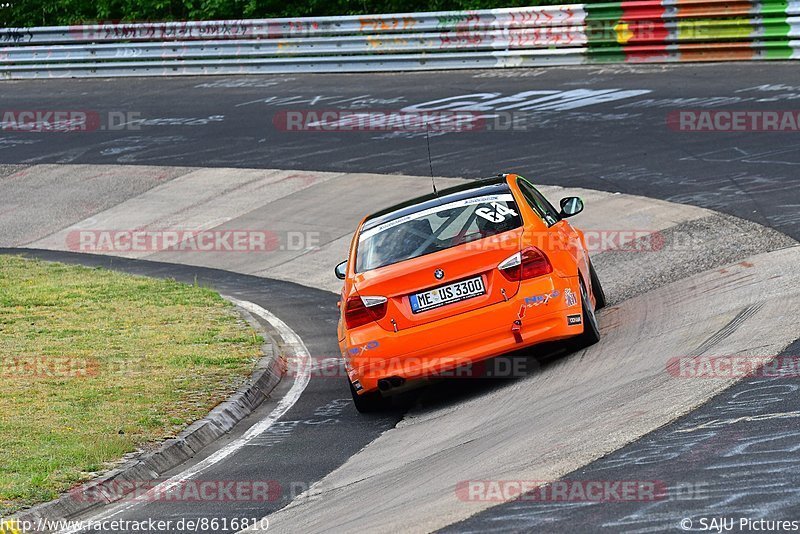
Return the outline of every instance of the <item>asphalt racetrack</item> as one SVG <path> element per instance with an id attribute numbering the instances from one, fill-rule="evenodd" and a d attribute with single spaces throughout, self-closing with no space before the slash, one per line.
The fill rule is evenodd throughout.
<path id="1" fill-rule="evenodd" d="M 431 132 L 432 168 L 437 176 L 467 179 L 514 171 L 539 184 L 588 189 L 669 201 L 662 229 L 688 229 L 703 237 L 703 249 L 677 259 L 601 259 L 613 300 L 611 309 L 601 319 L 613 344 L 619 317 L 633 318 L 654 291 L 657 302 L 672 305 L 671 296 L 694 302 L 693 313 L 701 313 L 707 273 L 754 261 L 763 275 L 735 278 L 739 287 L 728 291 L 721 282 L 707 298 L 742 298 L 743 308 L 713 319 L 714 309 L 707 310 L 713 336 L 686 330 L 688 348 L 750 337 L 749 351 L 776 346 L 784 357 L 798 356 L 798 298 L 788 253 L 800 234 L 800 125 L 791 132 L 733 131 L 692 131 L 703 112 L 798 112 L 800 74 L 791 63 L 733 63 L 709 65 L 573 67 L 523 70 L 344 75 L 315 75 L 2 82 L 1 109 L 80 111 L 97 120 L 91 132 L 25 132 L 6 126 L 0 134 L 0 245 L 46 259 L 108 266 L 141 274 L 203 281 L 222 293 L 259 304 L 285 321 L 317 356 L 336 357 L 336 289 L 275 279 L 270 270 L 245 269 L 216 260 L 217 270 L 164 257 L 165 263 L 39 249 L 47 236 L 175 179 L 169 168 L 282 169 L 328 173 L 376 173 L 385 177 L 372 183 L 391 198 L 427 193 L 427 181 L 404 182 L 395 190 L 390 175 L 424 176 L 430 172 L 424 130 L 373 127 L 368 131 L 324 130 L 315 125 L 321 114 L 359 111 L 475 113 L 477 127 L 468 131 Z M 414 531 L 644 532 L 702 530 L 708 517 L 800 520 L 800 433 L 798 376 L 752 377 L 713 391 L 684 410 L 661 414 L 665 425 L 641 426 L 634 404 L 589 414 L 579 392 L 557 407 L 589 420 L 584 440 L 571 445 L 558 478 L 564 481 L 656 481 L 668 489 L 669 498 L 604 502 L 523 499 L 515 502 L 453 502 L 445 519 L 430 520 L 423 510 L 386 507 L 379 489 L 411 504 L 426 493 L 418 487 L 426 468 L 457 471 L 471 462 L 455 453 L 452 465 L 440 458 L 467 441 L 432 443 L 419 472 L 405 470 L 399 454 L 391 476 L 372 463 L 393 439 L 424 439 L 412 432 L 434 413 L 446 430 L 454 418 L 493 396 L 525 387 L 502 380 L 444 383 L 409 396 L 388 413 L 367 417 L 354 412 L 344 380 L 314 380 L 279 425 L 207 475 L 218 480 L 276 480 L 286 491 L 269 503 L 147 503 L 117 514 L 127 518 L 275 516 L 275 532 L 297 528 L 302 515 L 307 531 L 354 529 L 392 515 L 386 526 Z M 72 182 L 68 170 L 77 165 L 158 167 L 149 180 L 104 183 L 101 174 Z M 582 354 L 536 359 L 533 381 L 560 380 Z M 304 197 L 302 215 L 311 223 L 330 201 L 349 218 L 361 207 L 320 195 Z M 621 435 L 618 446 L 597 446 L 597 455 L 579 455 L 626 424 L 622 414 L 633 414 L 629 426 L 643 429 L 633 441 Z M 64 172 L 64 189 L 40 187 L 32 172 Z M 514 430 L 527 439 L 551 427 L 532 416 Z M 264 405 L 217 446 L 236 439 L 270 409 Z M 629 212 L 602 212 L 607 229 L 636 220 Z M 603 357 L 649 357 L 647 346 L 627 346 Z M 494 411 L 515 414 L 530 397 L 510 395 L 517 405 L 494 404 Z M 514 461 L 534 464 L 543 451 L 524 446 Z M 314 501 L 304 493 L 322 481 L 322 495 Z M 358 481 L 358 458 L 374 471 Z M 43 233 L 34 229 L 45 219 L 59 222 Z M 678 204 L 711 210 L 686 215 Z M 690 276 L 698 284 L 676 289 L 674 284 Z M 677 319 L 672 312 L 659 316 L 667 326 Z M 614 430 L 601 431 L 603 421 L 614 421 Z"/>
<path id="2" fill-rule="evenodd" d="M 423 132 L 285 132 L 276 127 L 276 115 L 286 111 L 367 110 L 426 110 L 513 111 L 530 100 L 516 127 L 487 120 L 486 129 L 432 138 L 433 171 L 440 176 L 479 177 L 501 172 L 518 172 L 541 183 L 617 191 L 703 206 L 752 220 L 797 237 L 800 214 L 796 169 L 800 164 L 800 152 L 791 132 L 690 132 L 673 130 L 666 122 L 670 113 L 683 110 L 791 110 L 800 96 L 800 82 L 794 63 L 741 63 L 671 66 L 614 66 L 495 71 L 217 78 L 196 78 L 3 82 L 3 109 L 85 110 L 98 113 L 104 130 L 66 135 L 3 134 L 0 163 L 84 163 L 275 168 L 424 175 L 429 173 Z M 130 121 L 140 130 L 108 130 Z"/>

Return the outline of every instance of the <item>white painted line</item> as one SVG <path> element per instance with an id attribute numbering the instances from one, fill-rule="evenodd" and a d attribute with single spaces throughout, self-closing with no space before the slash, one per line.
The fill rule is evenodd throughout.
<path id="1" fill-rule="evenodd" d="M 269 311 L 253 303 L 226 296 L 225 298 L 251 313 L 257 315 L 265 320 L 278 331 L 286 345 L 290 346 L 292 354 L 288 355 L 290 368 L 297 369 L 292 387 L 267 417 L 257 423 L 240 437 L 226 446 L 193 466 L 153 487 L 142 496 L 138 497 L 136 502 L 121 504 L 109 510 L 86 519 L 83 524 L 100 522 L 114 517 L 142 504 L 148 503 L 154 495 L 163 495 L 170 489 L 185 481 L 197 476 L 233 454 L 266 431 L 287 412 L 298 400 L 310 381 L 311 363 L 310 353 L 299 335 L 281 320 Z M 80 531 L 79 528 L 60 530 L 58 534 L 70 534 Z"/>

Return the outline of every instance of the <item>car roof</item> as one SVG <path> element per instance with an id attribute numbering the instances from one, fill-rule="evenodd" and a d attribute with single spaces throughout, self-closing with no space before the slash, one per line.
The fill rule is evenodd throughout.
<path id="1" fill-rule="evenodd" d="M 442 190 L 436 194 L 432 192 L 389 207 L 369 215 L 362 226 L 362 231 L 366 230 L 401 217 L 439 205 L 472 197 L 510 192 L 506 179 L 506 175 L 498 175 L 490 178 L 477 180 Z"/>

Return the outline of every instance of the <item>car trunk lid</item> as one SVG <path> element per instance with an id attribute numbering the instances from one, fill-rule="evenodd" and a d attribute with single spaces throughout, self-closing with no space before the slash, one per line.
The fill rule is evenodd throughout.
<path id="1" fill-rule="evenodd" d="M 363 296 L 382 296 L 388 298 L 388 309 L 386 315 L 377 322 L 381 327 L 389 331 L 407 329 L 502 302 L 514 296 L 519 291 L 519 281 L 508 280 L 497 268 L 500 263 L 521 249 L 522 228 L 517 228 L 509 231 L 376 269 L 357 274 L 354 283 L 359 294 Z M 480 291 L 480 295 L 471 295 Z"/>

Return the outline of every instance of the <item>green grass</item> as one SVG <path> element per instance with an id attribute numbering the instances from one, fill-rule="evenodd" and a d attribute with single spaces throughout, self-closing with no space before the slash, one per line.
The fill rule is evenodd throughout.
<path id="1" fill-rule="evenodd" d="M 155 280 L 97 269 L 43 262 L 0 255 L 0 517 L 27 505 L 48 500 L 114 464 L 125 454 L 173 436 L 231 394 L 254 369 L 263 339 L 241 320 L 231 305 L 211 290 L 167 280 Z"/>

